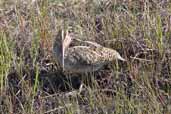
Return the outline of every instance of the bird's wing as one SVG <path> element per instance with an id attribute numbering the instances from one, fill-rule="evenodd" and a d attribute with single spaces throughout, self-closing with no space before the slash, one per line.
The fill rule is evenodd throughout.
<path id="1" fill-rule="evenodd" d="M 103 57 L 97 53 L 89 47 L 85 46 L 75 46 L 73 47 L 68 49 L 66 53 L 65 54 L 65 62 L 68 62 L 70 64 L 75 65 L 79 64 L 84 65 L 92 65 L 105 64 L 103 63 L 107 62 L 104 57 Z"/>

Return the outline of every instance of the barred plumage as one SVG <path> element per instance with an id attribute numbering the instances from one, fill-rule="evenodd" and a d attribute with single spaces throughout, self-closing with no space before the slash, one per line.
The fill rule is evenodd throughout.
<path id="1" fill-rule="evenodd" d="M 96 71 L 103 67 L 106 64 L 116 59 L 120 60 L 125 61 L 116 50 L 115 50 L 101 46 L 101 45 L 94 42 L 88 41 L 83 41 L 79 40 L 85 44 L 85 46 L 77 46 L 69 47 L 69 46 L 72 41 L 72 34 L 67 32 L 66 30 L 66 34 L 61 30 L 60 30 L 57 35 L 54 41 L 53 48 L 53 52 L 55 57 L 60 64 L 63 68 L 64 70 L 72 72 L 91 72 Z"/>

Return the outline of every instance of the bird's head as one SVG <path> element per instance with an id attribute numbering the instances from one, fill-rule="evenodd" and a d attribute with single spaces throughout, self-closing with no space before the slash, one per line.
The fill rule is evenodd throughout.
<path id="1" fill-rule="evenodd" d="M 71 44 L 73 35 L 72 35 L 73 33 L 69 30 L 71 29 L 59 29 L 59 30 L 54 40 L 53 47 L 53 51 L 57 57 L 60 63 L 61 63 L 64 69 L 64 55 L 67 50 L 68 49 L 70 44 Z"/>

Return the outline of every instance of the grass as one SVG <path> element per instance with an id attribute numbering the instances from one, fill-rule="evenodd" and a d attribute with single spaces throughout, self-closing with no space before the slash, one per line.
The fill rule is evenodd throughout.
<path id="1" fill-rule="evenodd" d="M 171 4 L 169 1 L 151 1 L 147 0 L 143 1 L 108 1 L 96 0 L 92 1 L 88 0 L 84 1 L 74 0 L 36 0 L 32 2 L 28 0 L 20 0 L 16 1 L 10 0 L 2 0 L 0 3 L 0 113 L 35 114 L 39 113 L 42 114 L 46 113 L 73 114 L 77 113 L 86 114 L 98 114 L 96 113 L 106 114 L 167 114 L 171 113 L 171 55 L 171 34 L 170 22 Z M 63 25 L 68 26 L 73 26 L 75 32 L 79 35 L 82 40 L 92 40 L 105 46 L 115 49 L 128 61 L 126 63 L 118 61 L 110 64 L 103 69 L 97 72 L 86 74 L 86 84 L 81 92 L 79 91 L 80 77 L 84 77 L 85 74 L 65 74 L 60 71 L 60 67 L 55 63 L 51 52 L 53 40 L 59 29 Z"/>
<path id="2" fill-rule="evenodd" d="M 6 34 L 2 32 L 1 33 L 1 43 L 0 41 L 1 46 L 0 51 L 1 49 L 1 55 L 0 57 L 1 61 L 0 72 L 1 70 L 0 82 L 1 92 L 4 92 L 2 91 L 6 88 L 5 87 L 7 84 L 6 79 L 7 81 L 7 76 L 10 71 L 10 68 L 12 64 L 13 60 L 12 56 L 13 57 L 12 47 L 11 49 L 12 46 L 8 40 L 7 34 Z"/>

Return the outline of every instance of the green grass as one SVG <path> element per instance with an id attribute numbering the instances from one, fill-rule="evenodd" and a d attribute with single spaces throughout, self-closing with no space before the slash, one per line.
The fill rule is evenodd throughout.
<path id="1" fill-rule="evenodd" d="M 0 3 L 0 113 L 35 114 L 53 113 L 70 114 L 80 113 L 85 114 L 95 114 L 99 113 L 106 114 L 171 114 L 171 81 L 171 47 L 170 32 L 171 34 L 170 23 L 171 3 L 166 1 L 166 3 L 161 1 L 138 1 L 134 0 L 125 2 L 121 1 L 98 2 L 94 2 L 90 0 L 81 1 L 77 0 L 36 0 L 33 4 L 28 0 L 19 0 L 15 2 L 11 0 L 2 0 Z M 80 94 L 78 89 L 74 89 L 74 84 L 70 81 L 60 79 L 60 73 L 53 73 L 59 71 L 59 66 L 55 64 L 51 50 L 54 38 L 58 30 L 65 24 L 67 26 L 72 25 L 76 33 L 81 36 L 80 38 L 84 40 L 93 40 L 107 47 L 113 48 L 119 51 L 123 57 L 127 59 L 126 64 L 118 61 L 109 66 L 111 70 L 100 71 L 96 73 L 92 73 L 88 74 L 86 81 L 91 82 Z M 96 75 L 101 75 L 108 78 L 110 83 L 103 88 L 96 83 L 105 79 L 96 79 Z M 66 85 L 65 90 L 69 85 L 70 90 L 61 91 L 63 81 Z M 97 26 L 100 23 L 100 33 L 98 33 Z M 109 90 L 112 94 L 108 95 L 104 91 Z M 100 18 L 100 22 L 97 23 L 97 17 Z M 89 81 L 88 77 L 91 77 L 93 81 Z M 81 76 L 85 76 L 83 73 Z"/>
<path id="2" fill-rule="evenodd" d="M 0 36 L 0 40 L 1 38 L 0 43 L 1 47 L 0 48 L 0 64 L 1 62 L 0 69 L 0 83 L 1 91 L 2 93 L 5 89 L 6 91 L 5 87 L 7 83 L 6 80 L 7 82 L 7 78 L 8 74 L 10 71 L 13 61 L 13 52 L 12 47 L 13 49 L 13 45 L 9 40 L 8 42 L 8 37 L 7 33 L 6 33 L 3 31 L 1 31 Z"/>

